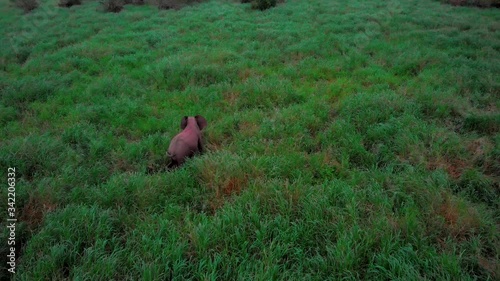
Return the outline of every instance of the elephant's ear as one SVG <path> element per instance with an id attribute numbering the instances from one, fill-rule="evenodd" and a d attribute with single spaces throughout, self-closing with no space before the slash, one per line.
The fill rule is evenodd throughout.
<path id="1" fill-rule="evenodd" d="M 183 131 L 186 127 L 188 122 L 188 116 L 184 116 L 181 121 L 181 128 Z"/>
<path id="2" fill-rule="evenodd" d="M 207 125 L 207 122 L 205 118 L 204 117 L 200 115 L 196 115 L 195 118 L 199 128 L 201 129 L 199 130 L 203 130 Z"/>

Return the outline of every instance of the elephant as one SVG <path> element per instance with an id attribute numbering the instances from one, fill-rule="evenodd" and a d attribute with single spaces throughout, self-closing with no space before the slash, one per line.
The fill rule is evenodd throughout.
<path id="1" fill-rule="evenodd" d="M 170 143 L 167 154 L 168 158 L 171 160 L 168 166 L 169 169 L 177 167 L 183 164 L 187 158 L 194 156 L 197 153 L 203 153 L 202 133 L 201 131 L 208 125 L 206 120 L 202 115 L 197 115 L 193 117 L 184 116 L 181 121 L 181 127 L 182 131 L 173 138 Z"/>

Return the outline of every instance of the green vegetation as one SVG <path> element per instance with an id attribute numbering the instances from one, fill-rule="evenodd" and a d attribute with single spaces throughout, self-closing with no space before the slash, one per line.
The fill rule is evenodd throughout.
<path id="1" fill-rule="evenodd" d="M 7 167 L 16 167 L 17 247 L 17 280 L 163 280 L 167 279 L 224 280 L 341 280 L 498 280 L 500 276 L 500 110 L 500 10 L 452 6 L 433 0 L 370 1 L 344 0 L 292 0 L 267 11 L 257 11 L 239 1 L 214 0 L 176 10 L 160 10 L 154 5 L 125 5 L 120 13 L 103 13 L 99 1 L 86 0 L 70 9 L 58 7 L 59 0 L 40 0 L 39 7 L 26 15 L 12 3 L 0 1 L 0 162 L 2 183 L 7 181 Z M 201 114 L 209 121 L 204 135 L 208 152 L 172 172 L 163 172 L 169 140 L 178 133 L 181 116 Z M 4 183 L 1 189 L 0 266 L 6 266 L 8 232 L 5 226 L 7 189 Z"/>

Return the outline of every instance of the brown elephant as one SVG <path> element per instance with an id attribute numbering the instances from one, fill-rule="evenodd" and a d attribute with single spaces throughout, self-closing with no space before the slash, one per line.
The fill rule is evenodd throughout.
<path id="1" fill-rule="evenodd" d="M 206 120 L 202 115 L 197 115 L 193 117 L 184 116 L 181 121 L 181 129 L 183 130 L 172 139 L 168 149 L 167 155 L 171 161 L 167 168 L 174 168 L 183 164 L 187 158 L 194 156 L 197 153 L 203 153 L 202 134 L 202 130 L 208 125 Z"/>

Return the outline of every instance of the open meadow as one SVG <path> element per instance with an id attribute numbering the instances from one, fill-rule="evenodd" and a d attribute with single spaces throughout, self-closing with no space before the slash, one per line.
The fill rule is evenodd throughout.
<path id="1" fill-rule="evenodd" d="M 40 0 L 37 8 L 26 14 L 11 1 L 0 1 L 0 268 L 0 280 L 39 280 L 500 280 L 500 8 L 457 7 L 435 0 L 288 0 L 262 12 L 236 0 L 209 0 L 179 9 L 159 10 L 155 5 L 127 5 L 118 13 L 105 12 L 98 0 L 87 0 L 71 8 L 58 7 L 59 0 Z M 166 172 L 166 152 L 172 137 L 179 133 L 181 117 L 202 114 L 209 123 L 203 133 L 206 153 L 191 159 L 179 169 Z M 15 208 L 15 275 L 9 273 L 9 211 L 10 206 Z M 15 168 L 15 206 L 7 204 L 9 168 Z"/>

